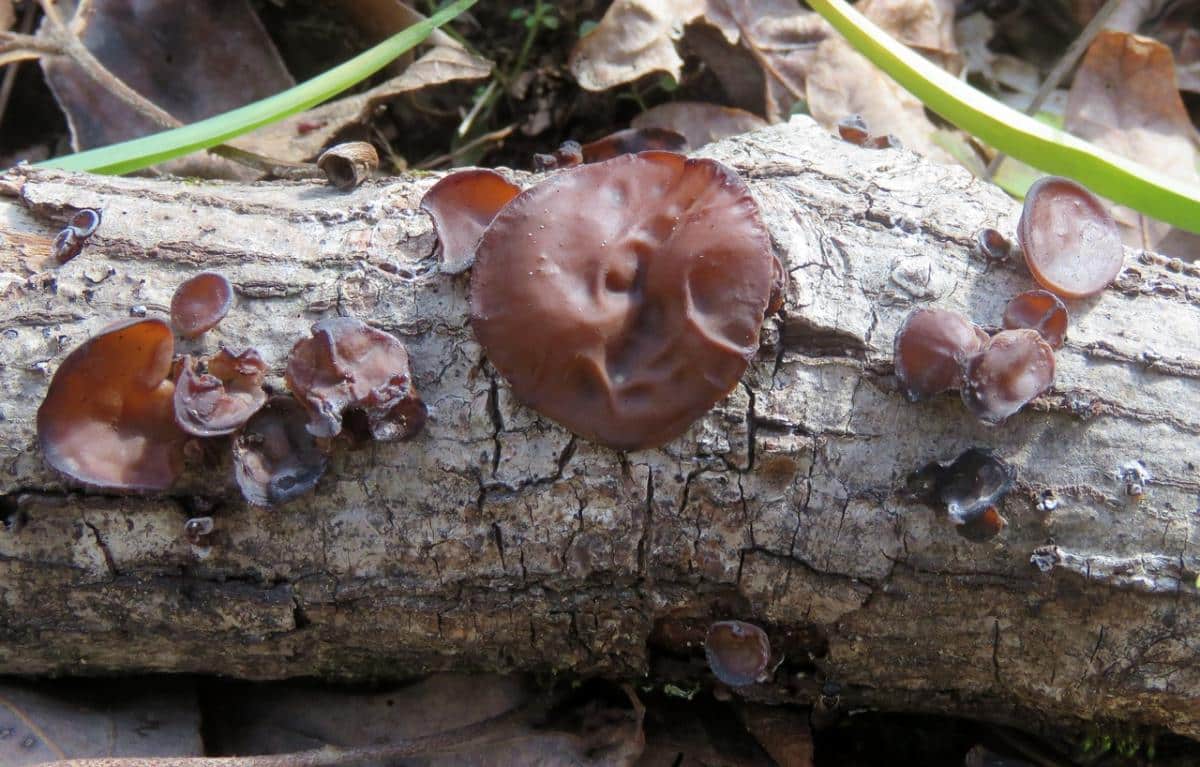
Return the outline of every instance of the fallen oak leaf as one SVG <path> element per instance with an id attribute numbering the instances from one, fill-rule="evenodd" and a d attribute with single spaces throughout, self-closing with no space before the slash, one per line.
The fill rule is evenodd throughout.
<path id="1" fill-rule="evenodd" d="M 595 28 L 581 38 L 569 56 L 568 68 L 584 90 L 601 91 L 634 81 L 651 72 L 664 72 L 679 80 L 683 63 L 674 43 L 683 36 L 685 26 L 706 11 L 708 0 L 615 0 Z"/>

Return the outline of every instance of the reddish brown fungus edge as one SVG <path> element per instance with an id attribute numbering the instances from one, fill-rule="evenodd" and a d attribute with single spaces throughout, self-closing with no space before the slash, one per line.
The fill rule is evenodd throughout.
<path id="1" fill-rule="evenodd" d="M 173 295 L 170 310 L 172 324 L 178 334 L 185 338 L 195 338 L 218 325 L 231 309 L 233 301 L 233 287 L 225 276 L 216 272 L 203 272 L 180 284 Z"/>
<path id="2" fill-rule="evenodd" d="M 267 395 L 262 386 L 267 369 L 266 364 L 256 350 L 248 349 L 237 355 L 223 349 L 207 360 L 208 373 L 199 373 L 196 360 L 189 355 L 180 360 L 174 396 L 174 404 L 177 423 L 185 432 L 200 437 L 215 437 L 231 434 L 245 424 L 247 420 L 265 404 Z"/>
<path id="3" fill-rule="evenodd" d="M 1035 280 L 1044 288 L 1065 299 L 1085 298 L 1099 294 L 1117 277 L 1123 265 L 1124 255 L 1119 229 L 1103 202 L 1084 187 L 1069 179 L 1050 176 L 1036 181 L 1027 192 L 1017 228 L 1018 238 L 1027 266 Z M 1070 212 L 1066 218 L 1053 215 L 1056 203 L 1062 195 L 1071 199 Z"/>
<path id="4" fill-rule="evenodd" d="M 467 271 L 474 262 L 476 246 L 484 231 L 501 209 L 520 193 L 520 188 L 494 171 L 483 169 L 470 169 L 449 174 L 438 181 L 422 197 L 419 207 L 431 217 L 437 239 L 437 252 L 441 262 L 440 269 L 443 273 L 458 274 Z"/>

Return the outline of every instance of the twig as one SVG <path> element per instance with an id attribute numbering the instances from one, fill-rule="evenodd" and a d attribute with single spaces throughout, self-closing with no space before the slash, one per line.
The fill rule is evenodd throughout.
<path id="1" fill-rule="evenodd" d="M 0 125 L 2 125 L 6 111 L 15 83 L 21 61 L 13 61 L 5 72 L 3 81 L 0 85 Z M 36 14 L 34 3 L 27 3 L 19 27 L 20 34 L 27 36 L 31 33 Z"/>
<path id="2" fill-rule="evenodd" d="M 1109 19 L 1121 4 L 1123 0 L 1107 0 L 1104 6 L 1100 8 L 1052 69 L 1029 104 L 1023 112 L 1028 115 L 1034 115 L 1072 69 L 1097 35 L 1102 31 Z M 998 152 L 986 168 L 986 178 L 992 178 L 1006 155 Z"/>
<path id="3" fill-rule="evenodd" d="M 446 163 L 450 162 L 483 144 L 506 139 L 515 129 L 517 124 L 510 124 L 509 126 L 481 135 L 448 153 L 424 161 L 413 167 L 423 170 L 434 168 Z"/>
<path id="4" fill-rule="evenodd" d="M 474 121 L 484 106 L 490 102 L 497 87 L 497 80 L 493 79 L 480 96 L 460 124 L 455 134 L 460 138 L 464 137 L 471 129 Z"/>

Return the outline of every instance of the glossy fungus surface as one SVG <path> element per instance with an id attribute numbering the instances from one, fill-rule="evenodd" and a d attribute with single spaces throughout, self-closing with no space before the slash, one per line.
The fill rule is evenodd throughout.
<path id="1" fill-rule="evenodd" d="M 763 679 L 771 657 L 770 643 L 765 632 L 756 625 L 740 621 L 720 621 L 710 626 L 705 639 L 705 651 L 708 664 L 715 676 L 722 682 L 733 687 L 750 685 Z"/>
<path id="2" fill-rule="evenodd" d="M 1037 331 L 1028 329 L 999 331 L 980 351 L 963 359 L 963 376 L 962 399 L 971 412 L 986 423 L 997 424 L 1019 411 L 1023 406 L 1048 389 L 1053 383 L 1055 371 L 1054 352 Z"/>
<path id="3" fill-rule="evenodd" d="M 861 115 L 857 114 L 853 114 L 842 118 L 837 124 L 837 130 L 840 138 L 850 143 L 861 146 L 869 139 L 870 135 L 867 125 Z"/>
<path id="4" fill-rule="evenodd" d="M 82 208 L 74 214 L 66 227 L 58 233 L 53 243 L 52 249 L 55 260 L 61 264 L 65 264 L 80 254 L 87 241 L 97 230 L 101 223 L 102 215 L 99 209 Z"/>
<path id="5" fill-rule="evenodd" d="M 993 228 L 984 228 L 976 232 L 975 238 L 976 248 L 983 257 L 992 261 L 1006 260 L 1012 252 L 1012 244 L 1004 234 Z"/>
<path id="6" fill-rule="evenodd" d="M 933 462 L 908 477 L 908 488 L 923 501 L 945 512 L 959 533 L 970 540 L 979 541 L 993 537 L 1005 527 L 1006 522 L 999 512 L 999 505 L 1015 483 L 1016 469 L 985 448 L 969 448 L 951 462 Z"/>
<path id="7" fill-rule="evenodd" d="M 654 127 L 638 129 L 631 128 L 615 132 L 595 141 L 582 145 L 582 155 L 584 163 L 597 163 L 626 154 L 633 154 L 645 151 L 656 150 L 675 152 L 686 151 L 687 143 L 684 136 L 672 130 Z"/>
<path id="8" fill-rule="evenodd" d="M 292 397 L 274 397 L 248 421 L 233 443 L 233 458 L 235 479 L 245 499 L 255 506 L 273 506 L 290 501 L 313 489 L 324 472 L 327 464 L 327 457 L 306 427 L 308 419 L 306 411 Z"/>
<path id="9" fill-rule="evenodd" d="M 266 402 L 267 397 L 262 385 L 268 367 L 256 350 L 250 349 L 236 355 L 223 348 L 207 361 L 207 373 L 200 372 L 195 359 L 190 356 L 184 357 L 177 379 L 174 397 L 176 418 L 182 429 L 195 436 L 208 437 L 227 435 L 239 428 Z"/>
<path id="10" fill-rule="evenodd" d="M 291 352 L 285 372 L 286 383 L 310 415 L 308 429 L 315 437 L 330 438 L 342 433 L 344 417 L 352 413 L 372 439 L 383 441 L 403 440 L 414 436 L 424 425 L 426 409 L 411 381 L 407 350 L 397 338 L 351 317 L 338 317 L 320 322 L 312 327 L 312 337 L 297 342 Z"/>
<path id="11" fill-rule="evenodd" d="M 680 434 L 735 386 L 758 347 L 758 335 L 776 275 L 768 237 L 753 198 L 735 173 L 719 163 L 662 152 L 649 152 L 567 170 L 522 193 L 499 214 L 481 239 L 471 282 L 472 326 L 490 361 L 511 385 L 518 399 L 580 435 L 621 450 L 658 446 Z"/>
<path id="12" fill-rule="evenodd" d="M 1103 203 L 1083 187 L 1067 179 L 1048 176 L 1036 182 L 1027 193 L 1018 226 L 1018 236 L 1028 266 L 1036 281 L 1045 288 L 1064 298 L 1079 298 L 1098 294 L 1118 275 L 1123 263 L 1123 250 L 1119 230 Z"/>
<path id="13" fill-rule="evenodd" d="M 567 140 L 561 144 L 557 150 L 549 154 L 534 154 L 533 163 L 535 171 L 542 172 L 559 169 L 573 167 L 583 163 L 583 150 L 579 142 L 572 140 Z"/>
<path id="14" fill-rule="evenodd" d="M 517 196 L 521 189 L 496 172 L 482 169 L 455 172 L 444 177 L 428 190 L 421 200 L 420 207 L 433 218 L 441 262 L 441 271 L 448 273 L 460 273 L 471 267 L 474 260 L 476 246 L 483 232 L 501 209 Z"/>
<path id="15" fill-rule="evenodd" d="M 169 379 L 174 344 L 170 328 L 159 319 L 130 320 L 107 328 L 72 351 L 59 366 L 37 415 L 37 433 L 42 454 L 51 466 L 76 481 L 92 487 L 121 491 L 156 491 L 168 488 L 182 470 L 185 435 L 175 423 L 173 401 L 174 385 Z"/>
<path id="16" fill-rule="evenodd" d="M 216 326 L 226 315 L 232 306 L 233 298 L 233 289 L 228 279 L 217 272 L 204 272 L 181 283 L 173 295 L 171 305 L 171 320 L 176 332 L 184 338 L 195 338 Z"/>
<path id="17" fill-rule="evenodd" d="M 1018 329 L 1025 328 L 1036 330 L 1053 349 L 1060 349 L 1064 344 L 1068 328 L 1069 318 L 1068 310 L 1062 300 L 1052 293 L 1044 290 L 1033 290 L 1019 294 L 1007 303 L 1003 316 L 1003 326 L 1007 329 Z"/>
<path id="18" fill-rule="evenodd" d="M 911 312 L 896 334 L 894 341 L 894 366 L 901 389 L 909 400 L 915 402 L 930 398 L 942 392 L 959 389 L 962 378 L 960 359 L 976 352 L 988 341 L 987 333 L 957 312 L 932 308 L 921 308 Z"/>

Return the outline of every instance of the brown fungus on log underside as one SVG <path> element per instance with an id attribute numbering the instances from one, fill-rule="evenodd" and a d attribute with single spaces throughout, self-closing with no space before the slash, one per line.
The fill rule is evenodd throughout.
<path id="1" fill-rule="evenodd" d="M 308 420 L 307 413 L 294 398 L 279 395 L 270 399 L 246 424 L 233 441 L 232 449 L 235 479 L 245 499 L 254 506 L 274 506 L 293 500 L 313 489 L 325 470 L 328 458 L 306 426 Z"/>
<path id="2" fill-rule="evenodd" d="M 432 217 L 437 238 L 442 272 L 453 274 L 464 272 L 473 264 L 476 246 L 482 234 L 500 210 L 519 194 L 520 188 L 494 171 L 483 169 L 473 169 L 453 173 L 442 178 L 427 191 L 420 202 L 420 208 Z"/>
<path id="3" fill-rule="evenodd" d="M 398 339 L 355 318 L 339 317 L 322 321 L 312 326 L 312 336 L 297 342 L 291 351 L 285 372 L 286 383 L 309 414 L 308 431 L 316 437 L 331 438 L 342 432 L 346 423 L 357 426 L 348 436 L 357 441 L 369 438 L 380 441 L 393 441 L 411 438 L 424 426 L 426 409 L 412 383 L 407 351 Z"/>
<path id="4" fill-rule="evenodd" d="M 1120 232 L 1104 204 L 1085 188 L 1065 178 L 1047 177 L 1036 182 L 1027 193 L 1018 226 L 1018 237 L 1027 265 L 1035 280 L 1046 289 L 1064 298 L 1082 298 L 1100 293 L 1120 272 L 1124 257 Z"/>
<path id="5" fill-rule="evenodd" d="M 999 458 L 989 448 L 969 448 L 951 462 L 933 462 L 908 476 L 907 490 L 924 503 L 945 512 L 959 534 L 971 541 L 982 541 L 992 538 L 1006 526 L 1006 520 L 999 514 L 999 507 L 1004 497 L 1013 487 L 1016 477 L 1016 469 Z"/>
<path id="6" fill-rule="evenodd" d="M 1054 351 L 1035 329 L 1002 330 L 994 336 L 977 352 L 964 358 L 962 362 L 963 382 L 961 393 L 964 404 L 980 420 L 993 425 L 1002 422 L 1053 385 L 1055 370 Z"/>
<path id="7" fill-rule="evenodd" d="M 224 348 L 207 361 L 207 373 L 198 372 L 196 360 L 190 356 L 183 357 L 177 379 L 174 397 L 176 420 L 185 431 L 198 437 L 215 437 L 229 434 L 242 426 L 266 401 L 267 397 L 262 385 L 268 366 L 255 349 L 249 349 L 236 355 Z"/>
<path id="8" fill-rule="evenodd" d="M 233 289 L 228 279 L 217 272 L 205 272 L 189 279 L 178 286 L 172 298 L 170 311 L 172 324 L 179 335 L 188 339 L 197 337 L 216 326 L 226 315 L 233 304 Z"/>
<path id="9" fill-rule="evenodd" d="M 471 278 L 472 328 L 489 358 L 519 400 L 581 436 L 615 448 L 631 450 L 659 446 L 680 434 L 734 388 L 757 349 L 760 327 L 777 277 L 767 231 L 748 189 L 732 170 L 714 161 L 661 152 L 648 152 L 563 171 L 521 194 L 500 212 L 481 238 Z"/>
<path id="10" fill-rule="evenodd" d="M 174 385 L 170 379 L 174 343 L 170 328 L 160 319 L 138 319 L 112 325 L 71 352 L 59 366 L 37 415 L 37 433 L 41 452 L 51 466 L 72 479 L 90 487 L 116 491 L 159 491 L 169 488 L 182 470 L 185 435 L 175 422 L 173 401 Z"/>
<path id="11" fill-rule="evenodd" d="M 720 681 L 732 687 L 743 687 L 763 680 L 771 658 L 771 647 L 766 633 L 760 627 L 741 621 L 732 620 L 713 623 L 709 628 L 705 640 L 705 652 L 709 667 Z"/>
<path id="12" fill-rule="evenodd" d="M 1033 290 L 1020 293 L 1007 303 L 1003 316 L 1003 326 L 1007 329 L 1017 329 L 1026 328 L 1036 330 L 1053 349 L 1060 349 L 1064 344 L 1069 323 L 1069 312 L 1062 300 L 1052 293 L 1044 290 Z"/>
<path id="13" fill-rule="evenodd" d="M 981 328 L 956 312 L 933 308 L 920 308 L 910 313 L 896 334 L 894 341 L 894 368 L 902 391 L 911 402 L 928 399 L 940 393 L 960 388 L 962 380 L 961 361 L 965 356 L 975 353 L 988 342 L 988 336 Z"/>

